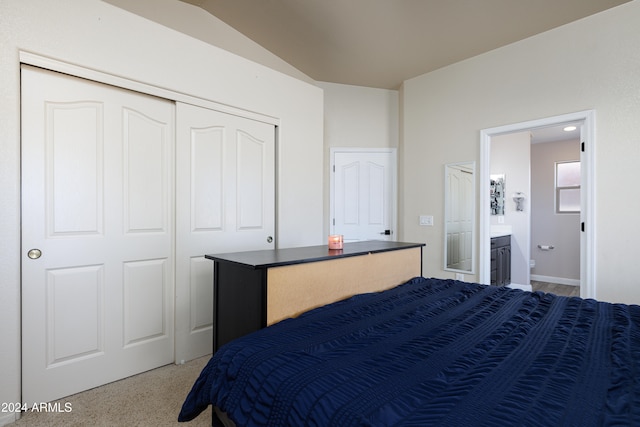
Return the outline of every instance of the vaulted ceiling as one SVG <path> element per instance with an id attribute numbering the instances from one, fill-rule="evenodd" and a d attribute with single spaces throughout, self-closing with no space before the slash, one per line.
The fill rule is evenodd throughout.
<path id="1" fill-rule="evenodd" d="M 619 5 L 630 0 L 181 0 L 204 9 L 315 80 L 379 88 L 395 89 L 405 80 L 548 30 Z"/>

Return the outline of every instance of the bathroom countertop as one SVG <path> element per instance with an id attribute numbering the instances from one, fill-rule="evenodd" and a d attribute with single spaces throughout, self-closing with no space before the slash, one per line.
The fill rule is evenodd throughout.
<path id="1" fill-rule="evenodd" d="M 512 229 L 511 225 L 492 225 L 490 231 L 490 238 L 499 237 L 510 235 L 512 234 Z"/>
<path id="2" fill-rule="evenodd" d="M 504 231 L 502 232 L 491 232 L 490 235 L 491 238 L 507 236 L 513 234 L 510 232 Z"/>

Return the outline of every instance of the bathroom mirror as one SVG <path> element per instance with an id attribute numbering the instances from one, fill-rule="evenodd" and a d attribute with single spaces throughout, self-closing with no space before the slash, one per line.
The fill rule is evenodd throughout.
<path id="1" fill-rule="evenodd" d="M 491 211 L 491 215 L 504 215 L 505 203 L 505 174 L 490 174 L 490 189 Z"/>
<path id="2" fill-rule="evenodd" d="M 475 162 L 461 162 L 457 163 L 446 164 L 444 169 L 445 177 L 445 191 L 444 266 L 445 270 L 470 274 L 474 274 L 475 256 Z"/>

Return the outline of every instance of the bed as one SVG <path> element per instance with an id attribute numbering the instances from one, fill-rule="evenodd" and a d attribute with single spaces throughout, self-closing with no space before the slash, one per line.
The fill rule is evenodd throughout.
<path id="1" fill-rule="evenodd" d="M 189 392 L 179 415 L 179 421 L 190 421 L 211 404 L 238 426 L 366 426 L 417 425 L 472 426 L 479 425 L 565 426 L 640 425 L 640 307 L 449 280 L 418 277 L 383 292 L 362 294 L 306 312 L 227 343 L 215 353 Z"/>

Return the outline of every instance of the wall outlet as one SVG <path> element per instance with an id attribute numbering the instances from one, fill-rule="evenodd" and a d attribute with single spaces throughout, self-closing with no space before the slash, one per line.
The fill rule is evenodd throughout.
<path id="1" fill-rule="evenodd" d="M 433 226 L 433 216 L 431 215 L 420 215 L 419 220 L 419 225 L 424 226 Z"/>
<path id="2" fill-rule="evenodd" d="M 456 273 L 455 275 L 455 279 L 460 281 L 464 281 L 464 274 L 460 273 Z"/>

